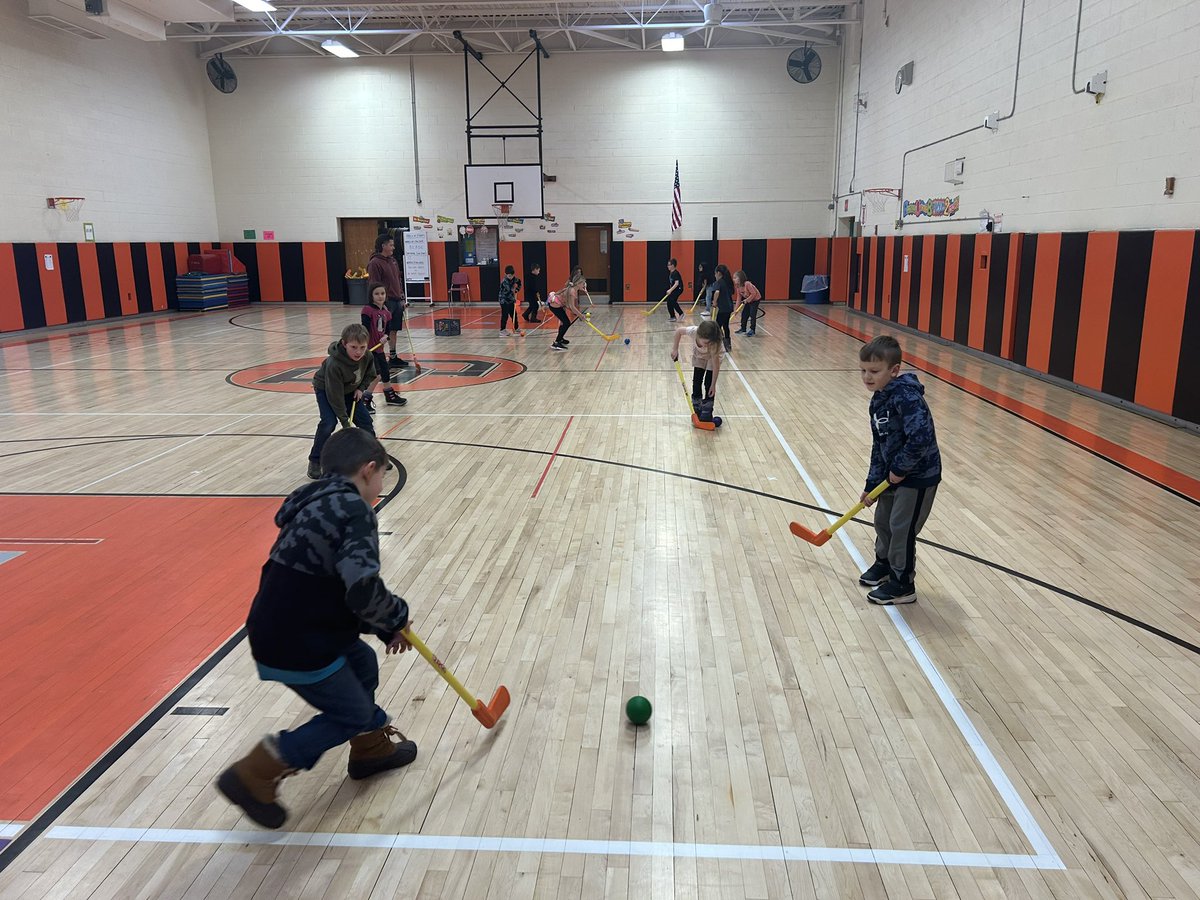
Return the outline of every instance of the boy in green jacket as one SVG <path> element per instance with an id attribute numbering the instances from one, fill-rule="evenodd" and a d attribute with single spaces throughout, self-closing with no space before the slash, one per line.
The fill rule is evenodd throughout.
<path id="1" fill-rule="evenodd" d="M 359 427 L 374 435 L 373 421 L 370 408 L 360 401 L 365 393 L 369 394 L 378 381 L 372 354 L 367 352 L 369 335 L 366 328 L 360 324 L 351 324 L 343 329 L 340 340 L 328 346 L 328 355 L 313 377 L 313 386 L 320 414 L 320 419 L 309 456 L 308 477 L 315 480 L 322 477 L 320 460 L 323 447 L 339 423 L 344 427 Z"/>

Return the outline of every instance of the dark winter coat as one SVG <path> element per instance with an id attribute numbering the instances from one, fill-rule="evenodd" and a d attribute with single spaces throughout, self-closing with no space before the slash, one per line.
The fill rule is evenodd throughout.
<path id="1" fill-rule="evenodd" d="M 324 391 L 330 405 L 343 427 L 348 424 L 349 414 L 346 404 L 346 397 L 358 390 L 364 390 L 372 385 L 376 379 L 377 373 L 372 353 L 368 352 L 357 362 L 351 359 L 340 340 L 329 344 L 327 357 L 316 371 L 312 382 L 314 389 Z"/>
<path id="2" fill-rule="evenodd" d="M 929 487 L 941 481 L 941 461 L 932 414 L 924 398 L 924 387 L 913 373 L 904 373 L 893 379 L 881 390 L 874 392 L 870 404 L 871 427 L 873 439 L 869 472 L 866 481 L 866 491 L 874 488 L 892 472 L 906 477 L 902 484 L 909 487 Z"/>
<path id="3" fill-rule="evenodd" d="M 296 672 L 314 672 L 335 663 L 364 631 L 388 638 L 407 625 L 409 612 L 406 600 L 388 591 L 381 578 L 376 514 L 346 477 L 336 475 L 303 486 L 286 499 L 274 518 L 281 531 L 262 570 L 259 587 L 246 622 L 253 659 L 265 666 Z"/>

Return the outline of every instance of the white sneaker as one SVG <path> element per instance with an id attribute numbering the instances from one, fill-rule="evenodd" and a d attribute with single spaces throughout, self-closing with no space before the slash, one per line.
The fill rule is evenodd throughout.
<path id="1" fill-rule="evenodd" d="M 501 329 L 499 333 L 501 337 L 502 336 L 508 336 L 508 331 L 504 329 Z"/>

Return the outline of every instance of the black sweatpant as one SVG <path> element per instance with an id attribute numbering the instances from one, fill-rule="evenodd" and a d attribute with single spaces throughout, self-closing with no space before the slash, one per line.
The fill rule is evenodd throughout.
<path id="1" fill-rule="evenodd" d="M 731 339 L 730 320 L 732 313 L 732 307 L 727 307 L 722 304 L 718 304 L 717 310 L 716 321 L 721 328 L 723 333 L 723 338 L 727 346 Z"/>
<path id="2" fill-rule="evenodd" d="M 514 330 L 520 330 L 517 324 L 516 308 L 515 303 L 510 303 L 500 302 L 501 316 L 500 330 L 506 330 L 509 318 L 511 317 Z"/>
<path id="3" fill-rule="evenodd" d="M 744 304 L 741 316 L 741 330 L 753 332 L 755 329 L 758 316 L 758 309 L 760 301 L 755 301 Z"/>
<path id="4" fill-rule="evenodd" d="M 672 318 L 677 317 L 682 317 L 684 314 L 682 308 L 677 300 L 681 292 L 676 292 L 667 297 L 667 309 L 669 314 Z"/>
<path id="5" fill-rule="evenodd" d="M 693 370 L 693 381 L 692 396 L 694 403 L 699 403 L 702 399 L 706 397 L 712 385 L 712 371 L 706 368 L 695 367 Z"/>
<path id="6" fill-rule="evenodd" d="M 549 311 L 558 318 L 560 323 L 557 334 L 556 342 L 561 342 L 565 336 L 567 331 L 573 323 L 564 308 L 552 306 L 548 306 Z"/>
<path id="7" fill-rule="evenodd" d="M 937 485 L 926 487 L 907 487 L 902 483 L 888 489 L 876 500 L 874 522 L 876 533 L 876 561 L 888 563 L 895 581 L 907 585 L 912 584 L 915 576 L 915 559 L 916 537 L 928 518 L 937 490 Z"/>
<path id="8" fill-rule="evenodd" d="M 391 384 L 390 369 L 387 354 L 382 348 L 372 353 L 377 373 L 385 390 L 391 390 Z"/>
<path id="9" fill-rule="evenodd" d="M 521 317 L 528 322 L 535 322 L 539 321 L 538 314 L 539 302 L 535 294 L 531 294 L 527 298 L 527 308 Z"/>

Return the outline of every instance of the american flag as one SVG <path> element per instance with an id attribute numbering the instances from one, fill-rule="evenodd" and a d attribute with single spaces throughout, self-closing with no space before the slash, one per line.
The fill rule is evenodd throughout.
<path id="1" fill-rule="evenodd" d="M 681 193 L 678 162 L 676 160 L 672 208 L 671 230 L 675 231 L 682 227 L 682 218 Z"/>

